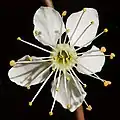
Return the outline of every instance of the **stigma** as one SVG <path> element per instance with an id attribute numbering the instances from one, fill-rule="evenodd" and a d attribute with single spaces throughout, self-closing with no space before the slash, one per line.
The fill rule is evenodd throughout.
<path id="1" fill-rule="evenodd" d="M 63 71 L 64 69 L 69 70 L 77 63 L 77 54 L 74 48 L 75 47 L 73 47 L 68 44 L 57 44 L 56 48 L 52 51 L 51 58 L 52 56 L 52 61 L 56 68 Z"/>

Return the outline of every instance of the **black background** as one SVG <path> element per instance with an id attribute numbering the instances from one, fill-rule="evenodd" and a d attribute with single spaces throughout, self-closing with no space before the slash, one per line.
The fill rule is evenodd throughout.
<path id="1" fill-rule="evenodd" d="M 9 68 L 10 70 L 9 62 L 12 58 L 16 60 L 27 54 L 32 55 L 41 56 L 45 56 L 43 55 L 47 54 L 37 49 L 20 42 L 15 39 L 20 36 L 27 41 L 34 43 L 38 45 L 43 46 L 36 41 L 33 35 L 33 16 L 36 10 L 42 5 L 44 5 L 42 1 L 38 0 L 25 1 L 25 0 L 16 1 L 12 0 L 8 1 L 5 0 L 0 2 L 0 31 L 1 29 L 0 36 L 0 120 L 12 119 L 19 120 L 37 120 L 35 119 L 44 120 L 75 120 L 75 114 L 63 109 L 59 103 L 56 103 L 54 110 L 54 116 L 50 117 L 48 113 L 51 107 L 53 99 L 51 96 L 50 90 L 51 86 L 50 85 L 51 79 L 47 84 L 43 90 L 39 95 L 35 101 L 32 107 L 28 107 L 28 101 L 30 101 L 37 91 L 40 85 L 38 85 L 31 87 L 31 90 L 28 90 L 19 86 L 15 84 L 10 81 L 7 75 Z M 107 48 L 107 53 L 113 52 L 116 54 L 116 58 L 113 61 L 106 57 L 106 62 L 104 66 L 102 71 L 99 73 L 100 77 L 104 78 L 108 80 L 112 81 L 112 85 L 106 88 L 105 88 L 101 82 L 83 75 L 78 76 L 88 84 L 87 90 L 88 94 L 86 98 L 87 102 L 91 104 L 94 109 L 90 112 L 85 111 L 85 105 L 83 104 L 85 115 L 86 120 L 112 120 L 119 119 L 119 107 L 120 109 L 119 100 L 119 70 L 118 70 L 120 63 L 119 51 L 119 46 L 120 36 L 119 38 L 120 30 L 120 15 L 119 4 L 117 0 L 112 1 L 104 0 L 83 0 L 85 1 L 79 0 L 53 0 L 55 9 L 59 11 L 60 13 L 64 10 L 69 11 L 65 19 L 72 13 L 79 11 L 84 7 L 89 7 L 97 9 L 99 15 L 100 25 L 98 31 L 99 34 L 103 29 L 107 27 L 110 31 L 108 33 L 103 35 L 92 43 L 99 47 L 104 46 Z"/>

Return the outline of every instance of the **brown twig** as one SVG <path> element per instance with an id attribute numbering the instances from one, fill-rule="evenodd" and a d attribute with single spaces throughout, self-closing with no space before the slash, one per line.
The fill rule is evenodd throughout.
<path id="1" fill-rule="evenodd" d="M 44 1 L 46 5 L 46 6 L 51 7 L 53 7 L 53 3 L 52 0 L 44 0 Z"/>

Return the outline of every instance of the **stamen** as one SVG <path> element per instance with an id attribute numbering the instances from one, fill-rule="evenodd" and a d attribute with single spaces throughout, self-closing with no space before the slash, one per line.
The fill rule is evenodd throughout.
<path id="1" fill-rule="evenodd" d="M 78 77 L 72 68 L 71 70 L 73 74 L 84 87 L 85 88 L 88 86 L 82 82 Z M 77 67 L 75 66 L 74 66 L 75 68 Z"/>
<path id="2" fill-rule="evenodd" d="M 79 65 L 90 72 L 91 74 L 87 74 L 89 76 L 99 80 L 103 82 L 105 87 L 109 85 L 111 85 L 111 81 L 107 81 L 100 78 L 99 76 L 92 72 L 92 71 L 80 64 Z M 75 66 L 76 69 L 78 68 Z M 90 75 L 93 74 L 93 75 Z M 94 76 L 93 76 L 94 75 Z"/>
<path id="3" fill-rule="evenodd" d="M 49 113 L 53 113 L 53 111 L 55 104 L 58 91 L 57 89 L 55 92 L 55 94 L 54 99 L 51 110 Z M 61 71 L 62 70 L 60 70 L 58 79 L 56 88 L 58 89 L 60 84 Z M 55 82 L 56 76 L 55 74 L 54 80 Z M 57 75 L 57 72 L 56 73 Z"/>
<path id="4" fill-rule="evenodd" d="M 75 45 L 82 36 L 92 24 L 94 24 L 93 20 L 83 31 L 81 34 L 73 44 L 73 47 Z"/>
<path id="5" fill-rule="evenodd" d="M 91 111 L 92 110 L 92 106 L 90 105 L 88 105 L 88 104 L 85 100 L 84 98 L 84 103 L 85 103 L 87 107 L 86 110 Z"/>
<path id="6" fill-rule="evenodd" d="M 105 27 L 104 31 L 99 34 L 91 40 L 84 44 L 84 45 L 77 49 L 75 50 L 78 51 L 79 50 L 88 44 L 96 39 L 104 33 L 108 32 L 108 29 L 106 28 Z"/>
<path id="7" fill-rule="evenodd" d="M 38 60 L 44 59 L 53 58 L 50 56 L 48 57 L 37 57 L 33 59 Z"/>
<path id="8" fill-rule="evenodd" d="M 82 87 L 80 83 L 77 84 L 77 82 L 71 71 L 69 71 L 72 78 L 79 92 L 80 92 L 80 97 L 82 94 L 82 93 L 80 89 L 81 88 L 82 90 Z M 78 84 L 79 84 L 79 85 L 78 86 Z M 83 97 L 83 99 L 84 99 L 84 98 Z"/>
<path id="9" fill-rule="evenodd" d="M 85 74 L 89 76 L 99 80 L 101 81 L 104 82 L 104 80 L 102 79 L 97 75 L 91 71 L 91 70 L 86 67 L 78 63 L 79 65 L 91 73 L 91 74 Z M 77 69 L 77 67 L 76 66 L 74 66 Z M 93 74 L 92 76 L 91 74 Z M 93 76 L 94 75 L 94 76 Z"/>
<path id="10" fill-rule="evenodd" d="M 80 58 L 85 57 L 90 57 L 101 56 L 110 57 L 110 59 L 112 59 L 116 56 L 114 55 L 116 54 L 112 53 L 109 55 L 89 55 L 91 54 L 86 55 L 82 54 L 85 56 L 79 56 Z M 76 55 L 81 55 L 79 54 L 78 54 Z"/>
<path id="11" fill-rule="evenodd" d="M 32 102 L 33 103 L 35 99 L 41 91 L 49 79 L 53 73 L 53 70 L 46 79 L 36 94 L 33 98 L 31 102 L 29 102 L 29 105 L 32 106 Z"/>
<path id="12" fill-rule="evenodd" d="M 22 42 L 32 46 L 39 49 L 49 53 L 53 53 L 52 52 L 48 50 L 38 46 L 28 42 L 23 40 L 19 37 L 16 39 L 22 41 Z"/>
<path id="13" fill-rule="evenodd" d="M 75 28 L 68 42 L 68 44 L 71 40 L 77 29 L 80 22 L 82 18 L 82 17 L 86 11 L 85 7 L 84 9 L 83 7 L 83 12 L 79 19 Z"/>
<path id="14" fill-rule="evenodd" d="M 65 86 L 65 91 L 68 101 L 69 104 L 67 104 L 67 109 L 70 109 L 70 100 L 68 96 L 69 96 L 68 94 L 67 85 L 66 79 L 67 81 L 66 72 L 64 68 L 64 86 L 65 84 L 64 88 Z"/>
<path id="15" fill-rule="evenodd" d="M 79 88 L 82 87 L 80 83 L 80 86 L 78 86 L 77 82 L 71 71 L 69 70 L 71 76 L 74 81 L 74 84 L 75 82 L 77 89 L 78 87 L 79 93 L 80 91 L 80 95 L 81 93 L 82 95 L 81 90 L 79 90 Z M 71 70 L 72 70 L 72 69 L 71 68 Z"/>
<path id="16" fill-rule="evenodd" d="M 61 44 L 62 31 L 63 24 L 61 22 L 60 34 L 59 44 Z M 63 11 L 62 15 L 62 19 L 63 21 L 63 17 L 66 16 L 67 12 L 68 11 Z"/>
<path id="17" fill-rule="evenodd" d="M 52 61 L 52 59 L 47 59 L 49 60 L 45 60 L 33 61 L 20 61 L 14 63 L 16 64 L 35 64 L 43 62 Z M 13 62 L 13 61 L 12 60 L 12 62 Z"/>

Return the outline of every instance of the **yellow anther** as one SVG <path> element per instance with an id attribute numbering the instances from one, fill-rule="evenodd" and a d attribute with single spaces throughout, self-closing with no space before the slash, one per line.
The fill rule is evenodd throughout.
<path id="1" fill-rule="evenodd" d="M 67 34 L 70 30 L 71 29 L 66 29 Z"/>
<path id="2" fill-rule="evenodd" d="M 106 48 L 105 47 L 101 47 L 100 51 L 104 53 L 105 51 L 106 53 Z"/>
<path id="3" fill-rule="evenodd" d="M 28 57 L 29 61 L 32 61 L 32 57 Z"/>
<path id="4" fill-rule="evenodd" d="M 49 115 L 52 116 L 53 114 L 53 112 L 49 112 Z"/>
<path id="5" fill-rule="evenodd" d="M 84 88 L 88 87 L 86 86 L 88 85 L 84 84 Z"/>
<path id="6" fill-rule="evenodd" d="M 66 78 L 69 82 L 70 78 L 70 77 L 66 77 Z"/>
<path id="7" fill-rule="evenodd" d="M 67 109 L 70 109 L 71 107 L 71 105 L 69 104 L 67 104 Z"/>
<path id="8" fill-rule="evenodd" d="M 62 16 L 66 16 L 67 12 L 68 11 L 63 11 Z"/>
<path id="9" fill-rule="evenodd" d="M 29 106 L 32 106 L 32 102 L 29 102 Z"/>
<path id="10" fill-rule="evenodd" d="M 83 8 L 83 12 L 86 12 L 86 8 Z"/>
<path id="11" fill-rule="evenodd" d="M 17 39 L 18 40 L 22 40 L 19 36 Z"/>
<path id="12" fill-rule="evenodd" d="M 106 28 L 105 27 L 104 32 L 108 32 L 108 29 Z"/>
<path id="13" fill-rule="evenodd" d="M 113 53 L 110 54 L 110 59 L 113 59 L 115 56 L 115 54 Z"/>
<path id="14" fill-rule="evenodd" d="M 9 66 L 15 66 L 16 64 L 17 63 L 13 60 L 11 60 L 9 64 L 11 65 Z"/>
<path id="15" fill-rule="evenodd" d="M 109 85 L 111 85 L 111 81 L 106 81 L 105 79 L 104 84 L 104 86 L 107 87 Z"/>
<path id="16" fill-rule="evenodd" d="M 59 90 L 59 88 L 56 88 L 57 93 Z"/>
<path id="17" fill-rule="evenodd" d="M 92 110 L 92 106 L 90 105 L 88 105 L 86 109 L 86 110 L 91 111 Z"/>
<path id="18" fill-rule="evenodd" d="M 91 21 L 91 24 L 94 24 L 94 21 Z"/>
<path id="19" fill-rule="evenodd" d="M 30 88 L 30 85 L 27 84 L 26 87 L 29 91 Z"/>
<path id="20" fill-rule="evenodd" d="M 41 34 L 41 32 L 36 30 L 32 32 L 34 33 L 33 34 L 36 36 Z"/>

